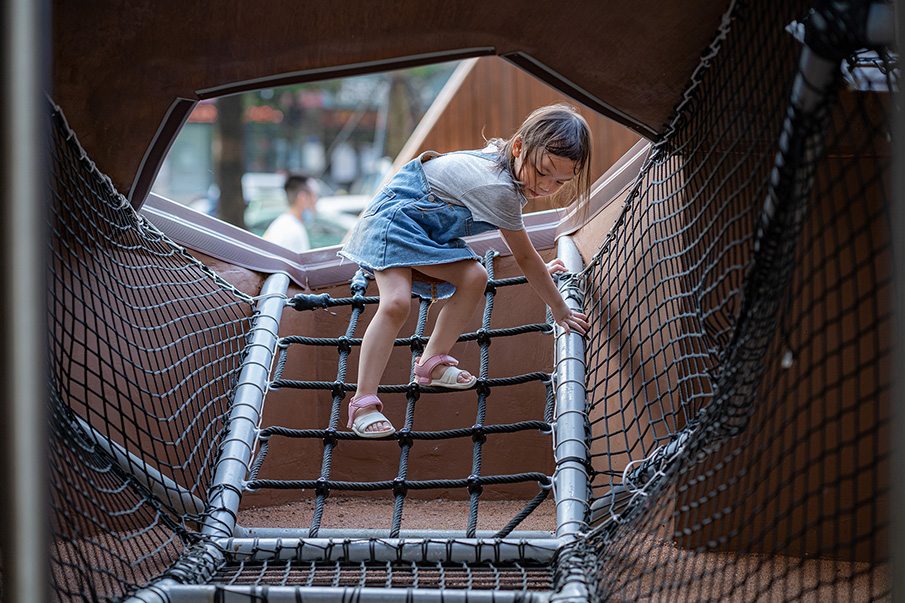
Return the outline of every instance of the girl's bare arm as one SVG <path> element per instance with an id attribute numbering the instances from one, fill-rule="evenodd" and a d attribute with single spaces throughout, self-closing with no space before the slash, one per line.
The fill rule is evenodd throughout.
<path id="1" fill-rule="evenodd" d="M 533 246 L 527 233 L 524 229 L 520 230 L 512 230 L 500 229 L 501 233 L 514 258 L 522 270 L 528 281 L 544 302 L 550 307 L 554 320 L 568 332 L 573 328 L 583 334 L 587 332 L 588 326 L 586 317 L 583 313 L 571 310 L 562 297 L 553 280 L 550 269 Z M 554 267 L 559 267 L 553 262 Z"/>

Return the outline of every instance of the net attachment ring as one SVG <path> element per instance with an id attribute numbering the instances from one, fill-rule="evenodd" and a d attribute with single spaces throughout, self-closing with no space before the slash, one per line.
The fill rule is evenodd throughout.
<path id="1" fill-rule="evenodd" d="M 466 479 L 468 492 L 473 495 L 477 495 L 480 496 L 483 492 L 483 487 L 478 476 L 473 474 L 468 476 L 467 481 Z"/>
<path id="2" fill-rule="evenodd" d="M 397 477 L 393 479 L 393 484 L 392 489 L 394 496 L 399 496 L 406 497 L 408 490 L 407 484 L 405 479 L 401 477 Z"/>
<path id="3" fill-rule="evenodd" d="M 324 498 L 328 498 L 330 494 L 330 490 L 328 481 L 325 477 L 321 477 L 316 480 L 314 489 L 317 496 L 323 496 Z"/>

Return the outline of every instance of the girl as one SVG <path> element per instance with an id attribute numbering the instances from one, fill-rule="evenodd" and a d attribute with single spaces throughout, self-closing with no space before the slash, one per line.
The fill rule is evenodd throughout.
<path id="1" fill-rule="evenodd" d="M 366 439 L 394 434 L 394 428 L 382 413 L 383 405 L 376 394 L 394 342 L 410 311 L 412 292 L 438 299 L 450 297 L 437 316 L 435 327 L 421 357 L 416 359 L 415 378 L 419 384 L 458 389 L 472 388 L 477 378 L 456 366 L 458 361 L 448 355 L 484 295 L 488 275 L 476 255 L 460 238 L 498 228 L 518 264 L 536 292 L 551 309 L 555 322 L 568 332 L 572 329 L 584 334 L 588 328 L 586 316 L 568 308 L 551 276 L 565 269 L 560 259 L 545 264 L 525 232 L 521 212 L 528 199 L 550 196 L 569 183 L 580 197 L 586 197 L 590 182 L 590 131 L 584 119 L 571 106 L 551 105 L 534 111 L 509 140 L 493 139 L 482 151 L 462 151 L 442 155 L 428 151 L 404 166 L 373 199 L 339 253 L 374 274 L 380 297 L 378 308 L 363 337 L 356 392 L 350 401 L 348 427 Z"/>

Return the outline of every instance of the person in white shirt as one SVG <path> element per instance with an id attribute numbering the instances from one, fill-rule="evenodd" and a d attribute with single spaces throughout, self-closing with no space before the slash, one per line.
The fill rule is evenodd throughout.
<path id="1" fill-rule="evenodd" d="M 264 239 L 282 246 L 294 252 L 301 252 L 310 249 L 309 235 L 305 223 L 311 221 L 314 215 L 316 204 L 319 194 L 317 180 L 306 175 L 292 174 L 287 177 L 284 187 L 290 207 L 269 225 L 263 236 Z"/>

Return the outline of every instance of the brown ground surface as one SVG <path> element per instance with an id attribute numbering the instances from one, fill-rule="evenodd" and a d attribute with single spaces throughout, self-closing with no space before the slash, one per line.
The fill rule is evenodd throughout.
<path id="1" fill-rule="evenodd" d="M 729 601 L 799 601 L 811 603 L 825 603 L 831 601 L 889 601 L 889 585 L 888 567 L 882 565 L 871 568 L 865 564 L 815 559 L 804 560 L 779 556 L 771 557 L 753 554 L 738 556 L 730 553 L 708 552 L 697 553 L 677 548 L 664 540 L 641 534 L 637 546 L 621 552 L 628 557 L 621 562 L 636 570 L 616 580 L 612 586 L 621 600 L 674 601 L 714 600 Z M 321 527 L 333 529 L 389 528 L 392 520 L 393 499 L 329 498 L 326 502 Z M 442 499 L 428 500 L 407 499 L 404 506 L 402 530 L 465 530 L 468 518 L 468 501 Z M 304 528 L 310 525 L 315 505 L 313 499 L 275 506 L 245 509 L 239 512 L 238 521 L 244 527 Z M 478 530 L 496 530 L 502 527 L 524 507 L 526 501 L 482 501 L 479 505 Z M 516 529 L 553 531 L 555 527 L 555 508 L 552 500 L 546 500 Z M 673 583 L 673 588 L 663 588 L 663 580 Z"/>
<path id="2" fill-rule="evenodd" d="M 376 499 L 331 497 L 326 500 L 321 528 L 338 529 L 389 529 L 392 524 L 394 502 L 391 498 Z M 469 510 L 469 501 L 440 499 L 428 500 L 406 499 L 403 511 L 401 528 L 405 530 L 466 530 Z M 274 506 L 244 509 L 239 512 L 238 523 L 244 527 L 306 528 L 310 526 L 315 507 L 314 499 L 309 499 L 292 503 Z M 523 509 L 527 501 L 483 501 L 479 503 L 477 530 L 499 530 Z M 515 529 L 555 531 L 555 508 L 552 500 L 546 500 Z"/>

